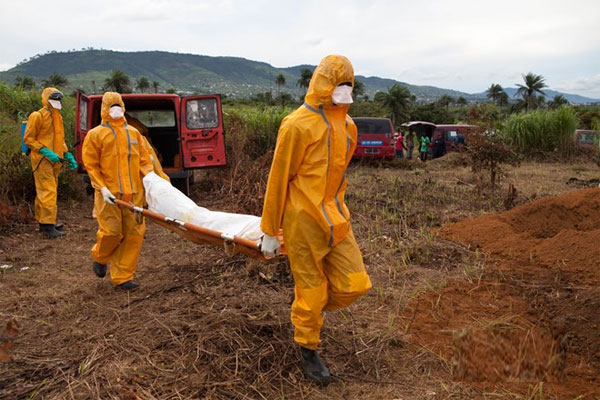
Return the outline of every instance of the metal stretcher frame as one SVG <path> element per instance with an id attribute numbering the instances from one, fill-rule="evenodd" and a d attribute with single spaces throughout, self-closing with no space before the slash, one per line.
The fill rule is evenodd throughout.
<path id="1" fill-rule="evenodd" d="M 230 255 L 241 253 L 249 257 L 257 259 L 266 260 L 265 256 L 261 252 L 260 242 L 250 240 L 233 235 L 198 226 L 193 224 L 172 218 L 163 215 L 134 205 L 134 204 L 117 199 L 115 199 L 115 203 L 120 207 L 130 210 L 136 214 L 144 216 L 153 222 L 164 227 L 193 242 L 199 244 L 207 244 L 225 248 L 226 253 Z M 282 242 L 282 244 L 281 254 L 285 254 L 285 250 Z M 282 240 L 280 235 L 280 242 Z"/>

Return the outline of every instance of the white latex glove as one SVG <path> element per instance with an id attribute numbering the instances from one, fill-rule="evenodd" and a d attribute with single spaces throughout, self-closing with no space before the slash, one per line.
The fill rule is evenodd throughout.
<path id="1" fill-rule="evenodd" d="M 105 202 L 108 204 L 114 205 L 115 203 L 115 196 L 109 191 L 107 187 L 102 187 L 100 190 L 103 196 Z"/>
<path id="2" fill-rule="evenodd" d="M 268 258 L 272 258 L 279 255 L 280 249 L 280 243 L 278 238 L 270 235 L 264 234 L 261 245 L 261 250 L 264 255 Z"/>

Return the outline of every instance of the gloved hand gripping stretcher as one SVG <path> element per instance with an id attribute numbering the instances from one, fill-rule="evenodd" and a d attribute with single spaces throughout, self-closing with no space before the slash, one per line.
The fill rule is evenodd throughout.
<path id="1" fill-rule="evenodd" d="M 142 208 L 121 200 L 114 200 L 118 206 L 135 212 L 195 243 L 223 246 L 228 254 L 242 253 L 252 258 L 265 259 L 261 251 L 260 245 L 263 234 L 260 228 L 260 217 L 249 215 L 228 213 L 212 211 L 199 206 L 165 180 L 152 172 L 144 177 L 143 181 L 146 193 L 147 209 Z M 282 237 L 278 237 L 282 245 L 281 253 L 285 254 Z"/>

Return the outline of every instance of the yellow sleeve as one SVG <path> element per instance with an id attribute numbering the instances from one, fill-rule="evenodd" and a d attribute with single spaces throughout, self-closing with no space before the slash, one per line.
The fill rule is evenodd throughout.
<path id="1" fill-rule="evenodd" d="M 82 160 L 89 177 L 94 188 L 99 190 L 101 188 L 106 186 L 104 179 L 100 170 L 100 159 L 101 155 L 100 152 L 101 148 L 98 142 L 97 131 L 92 130 L 85 137 L 82 149 Z"/>
<path id="2" fill-rule="evenodd" d="M 140 168 L 141 176 L 143 177 L 154 170 L 154 167 L 151 161 L 150 156 L 146 147 L 144 144 L 145 139 L 136 129 L 135 131 L 138 137 L 138 141 L 141 145 L 139 146 L 140 158 Z"/>
<path id="3" fill-rule="evenodd" d="M 35 151 L 39 151 L 45 146 L 37 140 L 37 136 L 39 132 L 40 125 L 42 121 L 41 118 L 41 114 L 37 111 L 29 115 L 24 136 L 24 142 L 30 150 Z"/>
<path id="4" fill-rule="evenodd" d="M 261 226 L 261 230 L 266 234 L 273 236 L 278 235 L 282 220 L 288 191 L 288 185 L 297 173 L 303 160 L 307 144 L 301 139 L 307 135 L 302 135 L 294 124 L 284 120 L 281 126 L 278 134 L 276 146 L 268 179 L 263 208 Z"/>

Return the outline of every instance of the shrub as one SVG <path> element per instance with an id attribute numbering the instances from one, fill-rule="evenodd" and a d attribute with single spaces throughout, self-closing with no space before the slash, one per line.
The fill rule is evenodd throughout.
<path id="1" fill-rule="evenodd" d="M 500 135 L 487 133 L 482 130 L 469 134 L 469 145 L 467 148 L 467 152 L 470 158 L 473 172 L 479 172 L 483 170 L 489 172 L 490 178 L 490 185 L 494 187 L 499 179 L 504 175 L 502 164 L 518 165 L 520 158 L 518 154 L 508 145 L 504 143 Z"/>

